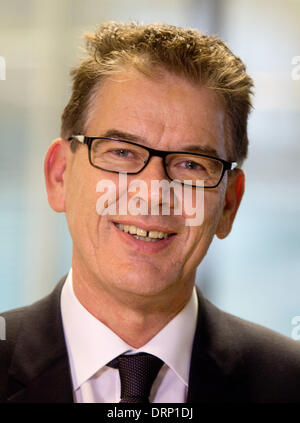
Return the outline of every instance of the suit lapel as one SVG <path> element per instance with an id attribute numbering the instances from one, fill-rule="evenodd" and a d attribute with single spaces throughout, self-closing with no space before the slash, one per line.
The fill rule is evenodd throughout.
<path id="1" fill-rule="evenodd" d="M 67 357 L 59 360 L 52 366 L 44 371 L 43 373 L 32 380 L 29 384 L 22 387 L 19 385 L 17 391 L 8 398 L 8 402 L 29 403 L 68 403 L 73 402 L 72 393 L 72 388 Z"/>
<path id="2" fill-rule="evenodd" d="M 23 320 L 16 343 L 9 372 L 10 376 L 8 402 L 72 402 L 72 385 L 63 330 L 60 307 L 60 295 L 66 276 L 59 283 L 50 295 L 28 308 Z"/>
<path id="3" fill-rule="evenodd" d="M 188 391 L 187 402 L 230 402 L 233 397 L 236 402 L 241 394 L 237 391 L 239 385 L 235 371 L 238 364 L 241 360 L 240 354 L 230 327 L 227 323 L 226 314 L 220 310 L 203 297 L 199 289 L 197 287 L 198 301 L 199 307 L 197 324 L 192 353 L 189 380 L 189 387 Z"/>

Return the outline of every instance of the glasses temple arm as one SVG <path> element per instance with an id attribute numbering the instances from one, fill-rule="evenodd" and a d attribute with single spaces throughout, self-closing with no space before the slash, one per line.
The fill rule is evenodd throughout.
<path id="1" fill-rule="evenodd" d="M 83 135 L 73 135 L 67 139 L 69 140 L 67 141 L 69 141 L 73 140 L 71 139 L 76 140 L 81 143 L 84 144 L 85 138 L 85 136 Z"/>

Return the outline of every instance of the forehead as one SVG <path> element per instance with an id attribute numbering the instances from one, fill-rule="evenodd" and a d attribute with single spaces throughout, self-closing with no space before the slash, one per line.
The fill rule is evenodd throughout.
<path id="1" fill-rule="evenodd" d="M 121 132 L 131 134 L 150 146 L 154 148 L 169 150 L 182 149 L 186 146 L 198 144 L 217 150 L 220 156 L 225 158 L 225 133 L 224 129 L 225 117 L 224 110 L 215 93 L 207 87 L 197 86 L 183 78 L 166 72 L 157 79 L 149 78 L 134 70 L 130 70 L 107 78 L 102 84 L 92 100 L 86 127 L 86 135 L 93 136 L 103 136 L 106 132 L 115 130 Z"/>

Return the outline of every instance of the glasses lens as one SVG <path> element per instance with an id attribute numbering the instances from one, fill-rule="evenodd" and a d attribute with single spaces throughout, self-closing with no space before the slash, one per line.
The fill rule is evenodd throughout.
<path id="1" fill-rule="evenodd" d="M 93 141 L 91 148 L 91 160 L 94 165 L 103 169 L 111 171 L 134 173 L 141 170 L 148 158 L 149 154 L 147 150 L 145 150 L 141 147 L 122 141 L 99 139 Z"/>
<path id="2" fill-rule="evenodd" d="M 186 154 L 176 154 L 170 154 L 166 159 L 166 163 L 169 176 L 172 179 L 176 179 L 189 185 L 208 187 L 215 187 L 219 182 L 223 172 L 223 163 L 215 159 L 192 155 Z"/>

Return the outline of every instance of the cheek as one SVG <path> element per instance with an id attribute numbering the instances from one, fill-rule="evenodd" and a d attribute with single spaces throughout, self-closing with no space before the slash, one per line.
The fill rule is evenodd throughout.
<path id="1" fill-rule="evenodd" d="M 197 226 L 192 226 L 187 228 L 188 234 L 188 240 L 185 244 L 186 249 L 185 258 L 185 267 L 194 269 L 195 271 L 199 264 L 204 258 L 216 232 L 222 208 L 220 206 L 220 198 L 217 192 L 211 193 L 205 193 L 203 206 L 204 212 L 204 218 L 202 224 Z"/>
<path id="2" fill-rule="evenodd" d="M 194 189 L 184 186 L 182 192 L 182 209 L 183 215 L 185 219 L 185 225 L 187 226 L 198 227 L 202 225 L 204 221 L 205 215 L 205 194 L 204 190 L 200 188 Z"/>
<path id="3" fill-rule="evenodd" d="M 76 237 L 76 234 L 85 233 L 88 227 L 97 219 L 96 204 L 98 195 L 96 191 L 96 181 L 92 178 L 87 176 L 83 178 L 74 178 L 66 193 L 66 216 L 72 238 Z"/>
<path id="4" fill-rule="evenodd" d="M 219 220 L 221 212 L 224 194 L 221 186 L 219 189 L 215 189 L 210 191 L 199 188 L 200 189 L 193 189 L 183 190 L 182 201 L 182 208 L 185 219 L 186 226 L 195 227 L 195 230 L 199 229 L 199 232 L 203 231 L 207 226 L 211 226 L 215 222 Z"/>
<path id="5" fill-rule="evenodd" d="M 207 225 L 213 226 L 213 230 L 215 234 L 218 223 L 222 213 L 223 207 L 223 193 L 221 189 L 221 187 L 219 190 L 214 192 L 215 193 L 208 193 L 205 199 L 205 224 L 207 221 Z"/>
<path id="6" fill-rule="evenodd" d="M 193 220 L 197 223 L 200 221 L 200 225 L 195 225 L 190 228 L 191 233 L 194 240 L 200 248 L 205 244 L 209 245 L 214 235 L 215 235 L 222 212 L 223 195 L 222 190 L 209 191 L 211 192 L 206 191 L 202 197 L 202 202 L 198 201 L 198 207 L 197 212 Z"/>

